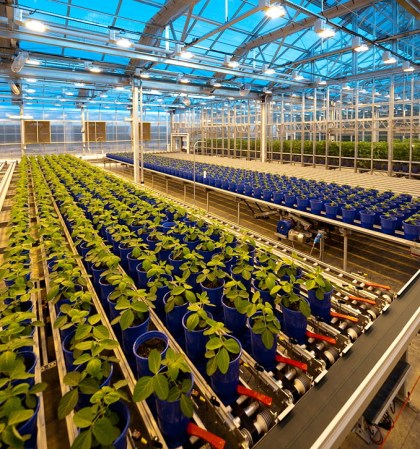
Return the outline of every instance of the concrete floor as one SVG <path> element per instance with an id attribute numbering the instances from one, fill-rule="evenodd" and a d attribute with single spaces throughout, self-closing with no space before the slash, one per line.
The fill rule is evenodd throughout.
<path id="1" fill-rule="evenodd" d="M 405 406 L 394 427 L 390 433 L 383 447 L 387 449 L 420 449 L 420 419 L 419 415 L 420 405 L 420 381 L 410 399 L 409 403 Z M 406 384 L 406 390 L 410 392 L 420 375 L 420 337 L 418 334 L 408 348 L 408 362 L 412 366 Z M 339 449 L 365 449 L 376 445 L 372 443 L 368 444 L 360 437 L 352 431 L 347 437 Z M 397 289 L 403 285 L 414 273 L 419 264 L 415 261 L 403 266 L 399 282 L 393 287 Z M 273 232 L 267 222 L 254 223 L 247 215 L 241 224 L 262 233 Z M 219 210 L 222 204 L 213 200 L 212 212 L 218 214 L 235 221 L 235 210 Z M 395 412 L 391 414 L 393 420 L 395 420 L 403 405 L 403 401 L 396 399 L 395 404 Z M 113 166 L 111 171 L 115 171 L 129 178 L 132 172 L 128 168 L 123 169 Z M 182 189 L 177 190 L 172 188 L 170 193 L 181 200 L 183 195 Z M 301 169 L 309 170 L 306 177 L 310 178 L 319 177 L 312 170 L 305 167 L 297 167 Z M 379 280 L 386 278 L 388 274 L 379 272 L 370 278 Z M 229 166 L 232 159 L 218 158 L 217 163 L 222 163 Z M 393 179 L 391 181 L 409 181 L 417 183 L 414 191 L 420 193 L 418 181 Z M 387 430 L 380 429 L 381 435 L 377 434 L 378 440 L 386 438 Z M 164 190 L 164 184 L 155 181 L 155 188 Z M 214 159 L 210 162 L 216 163 L 215 158 L 199 157 L 196 159 Z M 151 184 L 148 175 L 145 179 L 148 188 Z M 197 198 L 197 203 L 203 207 L 199 200 L 205 202 L 205 198 Z M 406 191 L 407 184 L 403 187 L 401 185 L 401 191 Z M 186 158 L 191 158 L 191 155 L 182 155 Z M 364 185 L 357 180 L 357 185 Z M 274 164 L 264 164 L 264 166 L 271 166 Z M 327 179 L 332 182 L 338 179 Z M 365 261 L 367 268 L 369 263 Z M 324 170 L 323 173 L 330 173 Z M 294 171 L 292 175 L 297 175 Z M 368 175 L 358 175 L 364 177 Z M 393 268 L 389 266 L 388 270 Z"/>

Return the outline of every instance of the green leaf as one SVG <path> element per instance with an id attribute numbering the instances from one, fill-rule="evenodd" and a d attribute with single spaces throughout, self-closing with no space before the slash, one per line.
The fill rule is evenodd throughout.
<path id="1" fill-rule="evenodd" d="M 91 449 L 92 445 L 92 433 L 90 429 L 80 433 L 75 439 L 71 447 L 71 449 Z"/>
<path id="2" fill-rule="evenodd" d="M 301 312 L 305 317 L 309 317 L 311 313 L 310 307 L 307 301 L 301 300 L 299 303 L 299 308 Z"/>
<path id="3" fill-rule="evenodd" d="M 101 371 L 101 361 L 98 359 L 91 359 L 88 363 L 86 367 L 86 372 L 89 374 L 93 377 L 97 377 L 100 375 Z"/>
<path id="4" fill-rule="evenodd" d="M 262 341 L 264 345 L 267 349 L 271 349 L 273 347 L 274 341 L 274 337 L 272 333 L 267 329 L 265 329 L 262 333 L 261 335 Z"/>
<path id="5" fill-rule="evenodd" d="M 107 328 L 103 325 L 98 325 L 93 327 L 93 333 L 94 337 L 100 340 L 109 338 L 109 332 Z"/>
<path id="6" fill-rule="evenodd" d="M 62 419 L 66 417 L 75 407 L 78 401 L 79 397 L 78 390 L 76 389 L 72 389 L 63 396 L 60 401 L 58 408 L 58 415 L 59 419 Z"/>
<path id="7" fill-rule="evenodd" d="M 12 411 L 9 416 L 8 423 L 9 426 L 13 426 L 26 421 L 30 419 L 33 416 L 34 412 L 33 410 L 15 410 L 17 411 Z"/>
<path id="8" fill-rule="evenodd" d="M 209 359 L 207 363 L 206 368 L 207 375 L 211 376 L 211 375 L 215 373 L 217 369 L 217 362 L 216 357 L 213 357 Z"/>
<path id="9" fill-rule="evenodd" d="M 76 426 L 80 428 L 85 428 L 91 426 L 92 423 L 94 418 L 94 414 L 91 408 L 92 407 L 86 407 L 81 409 L 81 410 L 74 414 L 73 421 Z"/>
<path id="10" fill-rule="evenodd" d="M 169 392 L 169 384 L 168 380 L 165 376 L 164 374 L 158 374 L 154 376 L 153 380 L 154 390 L 159 399 L 164 400 L 166 400 L 168 396 Z"/>
<path id="11" fill-rule="evenodd" d="M 227 338 L 224 342 L 224 346 L 230 353 L 237 354 L 240 352 L 240 346 L 237 341 L 232 338 Z"/>
<path id="12" fill-rule="evenodd" d="M 191 331 L 197 328 L 198 325 L 200 321 L 200 318 L 198 314 L 196 313 L 192 313 L 192 314 L 188 316 L 186 323 L 187 329 Z"/>
<path id="13" fill-rule="evenodd" d="M 47 301 L 50 301 L 56 297 L 59 292 L 60 288 L 59 285 L 55 285 L 51 288 L 50 288 L 47 294 Z"/>
<path id="14" fill-rule="evenodd" d="M 99 419 L 93 424 L 92 429 L 93 434 L 96 439 L 101 445 L 106 446 L 110 446 L 119 436 L 121 432 L 117 427 L 113 426 L 111 421 L 108 418 L 104 417 Z"/>
<path id="15" fill-rule="evenodd" d="M 66 374 L 63 379 L 65 384 L 73 387 L 78 385 L 80 381 L 81 375 L 81 373 L 77 371 L 73 371 Z"/>
<path id="16" fill-rule="evenodd" d="M 161 364 L 161 354 L 157 349 L 153 349 L 150 353 L 148 359 L 148 366 L 150 370 L 153 374 L 157 374 L 160 368 Z"/>
<path id="17" fill-rule="evenodd" d="M 144 376 L 138 380 L 135 386 L 133 393 L 133 399 L 135 402 L 139 402 L 148 398 L 154 391 L 154 386 L 153 377 L 149 376 Z"/>
<path id="18" fill-rule="evenodd" d="M 129 309 L 127 309 L 122 313 L 120 322 L 120 326 L 122 330 L 125 330 L 129 328 L 133 322 L 135 317 L 133 311 Z"/>
<path id="19" fill-rule="evenodd" d="M 75 335 L 75 340 L 81 340 L 88 336 L 90 333 L 92 329 L 92 326 L 88 324 L 82 324 L 78 326 Z"/>
<path id="20" fill-rule="evenodd" d="M 212 338 L 207 342 L 206 347 L 207 350 L 214 350 L 222 347 L 223 345 L 223 344 L 222 340 L 216 337 L 214 338 Z"/>
<path id="21" fill-rule="evenodd" d="M 194 408 L 193 403 L 190 397 L 184 394 L 182 394 L 180 398 L 180 407 L 182 412 L 184 416 L 190 418 L 192 417 L 194 412 Z"/>
<path id="22" fill-rule="evenodd" d="M 224 348 L 221 348 L 217 355 L 216 354 L 217 366 L 218 368 L 222 374 L 226 374 L 227 370 L 228 371 L 230 359 L 228 351 Z"/>

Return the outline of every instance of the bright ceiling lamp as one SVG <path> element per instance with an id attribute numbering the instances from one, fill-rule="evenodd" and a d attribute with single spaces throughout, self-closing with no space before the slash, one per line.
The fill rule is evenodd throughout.
<path id="1" fill-rule="evenodd" d="M 42 33 L 46 31 L 46 27 L 44 23 L 38 20 L 32 19 L 27 19 L 29 20 L 25 21 L 25 27 L 30 30 L 33 31 L 37 32 Z"/>
<path id="2" fill-rule="evenodd" d="M 324 80 L 319 77 L 317 78 L 316 78 L 315 82 L 316 80 L 316 82 L 319 86 L 323 86 L 327 85 L 327 84 L 326 80 Z"/>
<path id="3" fill-rule="evenodd" d="M 413 66 L 412 67 L 409 61 L 404 61 L 402 65 L 402 68 L 404 72 L 413 72 L 415 70 Z"/>
<path id="4" fill-rule="evenodd" d="M 275 72 L 275 70 L 267 65 L 265 63 L 262 68 L 262 72 L 266 75 L 273 75 Z"/>
<path id="5" fill-rule="evenodd" d="M 351 89 L 352 88 L 348 85 L 344 85 L 342 88 L 342 90 L 350 91 Z"/>
<path id="6" fill-rule="evenodd" d="M 40 61 L 36 59 L 27 59 L 26 64 L 33 66 L 37 66 L 41 65 L 41 61 Z"/>
<path id="7" fill-rule="evenodd" d="M 231 68 L 238 68 L 239 66 L 239 62 L 231 59 L 233 57 L 229 55 L 225 55 L 224 60 L 224 65 L 227 66 Z"/>
<path id="8" fill-rule="evenodd" d="M 195 55 L 191 52 L 187 50 L 180 44 L 176 44 L 175 47 L 175 56 L 177 56 L 181 58 L 182 59 L 192 59 L 194 56 Z"/>
<path id="9" fill-rule="evenodd" d="M 318 34 L 319 37 L 324 39 L 333 37 L 335 34 L 335 30 L 332 28 L 327 26 L 326 24 L 326 20 L 322 18 L 320 18 L 315 21 L 314 27 L 314 31 Z"/>
<path id="10" fill-rule="evenodd" d="M 115 42 L 117 46 L 121 47 L 122 48 L 130 48 L 133 44 L 133 42 L 128 39 L 124 37 L 118 37 Z"/>
<path id="11" fill-rule="evenodd" d="M 276 4 L 276 1 L 272 4 L 271 0 L 259 0 L 259 4 L 260 8 L 264 9 L 265 13 L 265 15 L 271 19 L 274 19 L 285 16 L 286 12 L 285 8 L 280 4 Z"/>
<path id="12" fill-rule="evenodd" d="M 222 84 L 218 81 L 215 79 L 210 79 L 209 84 L 213 87 L 218 88 L 222 87 Z"/>
<path id="13" fill-rule="evenodd" d="M 80 88 L 85 87 L 85 83 L 81 82 L 76 82 L 74 85 L 75 87 Z"/>
<path id="14" fill-rule="evenodd" d="M 384 64 L 393 64 L 397 62 L 397 59 L 389 52 L 391 51 L 385 51 L 382 55 L 382 60 Z"/>
<path id="15" fill-rule="evenodd" d="M 29 94 L 32 94 L 36 92 L 36 90 L 31 88 L 25 88 L 25 92 Z"/>
<path id="16" fill-rule="evenodd" d="M 177 82 L 179 82 L 183 84 L 186 84 L 190 83 L 190 79 L 189 79 L 182 74 L 179 74 L 177 77 Z"/>
<path id="17" fill-rule="evenodd" d="M 272 94 L 272 90 L 270 88 L 266 87 L 263 88 L 263 93 L 266 94 Z"/>
<path id="18" fill-rule="evenodd" d="M 93 62 L 85 61 L 84 66 L 86 70 L 88 70 L 93 73 L 101 73 L 102 71 L 103 70 L 99 67 L 93 64 Z"/>
<path id="19" fill-rule="evenodd" d="M 36 83 L 37 81 L 37 79 L 33 78 L 25 78 L 25 81 L 29 83 Z"/>
<path id="20" fill-rule="evenodd" d="M 357 36 L 352 38 L 352 49 L 356 52 L 361 53 L 359 52 L 364 52 L 368 50 L 369 50 L 369 48 L 367 44 L 363 42 L 361 38 Z"/>
<path id="21" fill-rule="evenodd" d="M 293 79 L 296 81 L 301 81 L 305 78 L 298 72 L 294 72 L 293 75 Z"/>

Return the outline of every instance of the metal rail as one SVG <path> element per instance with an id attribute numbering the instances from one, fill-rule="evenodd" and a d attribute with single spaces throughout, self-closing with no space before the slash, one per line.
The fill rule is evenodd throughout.
<path id="1" fill-rule="evenodd" d="M 12 161 L 14 162 L 11 162 L 7 169 L 7 170 L 0 183 L 0 212 L 3 208 L 3 207 L 7 194 L 13 175 L 16 166 L 16 162 Z"/>

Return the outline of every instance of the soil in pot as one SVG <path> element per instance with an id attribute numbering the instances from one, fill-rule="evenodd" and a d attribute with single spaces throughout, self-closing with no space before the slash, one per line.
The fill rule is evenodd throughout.
<path id="1" fill-rule="evenodd" d="M 165 349 L 167 345 L 166 342 L 159 338 L 153 338 L 143 343 L 138 347 L 136 352 L 140 357 L 147 358 L 153 349 L 157 349 L 159 353 L 162 353 Z"/>

